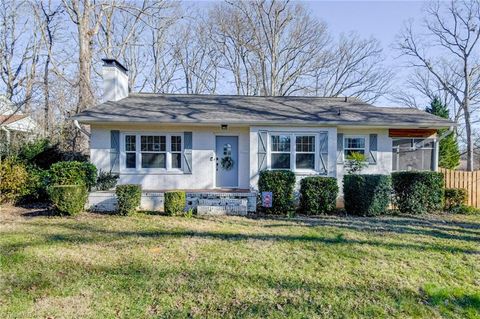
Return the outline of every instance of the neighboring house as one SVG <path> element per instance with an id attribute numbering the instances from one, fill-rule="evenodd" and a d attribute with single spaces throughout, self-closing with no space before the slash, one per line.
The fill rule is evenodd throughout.
<path id="1" fill-rule="evenodd" d="M 38 132 L 38 125 L 28 114 L 23 114 L 17 110 L 11 101 L 7 99 L 4 95 L 0 95 L 0 130 L 1 152 L 7 149 L 11 144 L 17 140 L 23 141 L 33 139 Z"/>
<path id="2" fill-rule="evenodd" d="M 129 94 L 127 70 L 115 60 L 104 60 L 104 78 L 105 102 L 76 115 L 72 118 L 91 127 L 91 161 L 100 169 L 120 173 L 119 184 L 132 183 L 141 184 L 143 189 L 161 191 L 179 189 L 203 191 L 235 190 L 256 191 L 260 171 L 268 169 L 288 169 L 294 171 L 298 178 L 315 175 L 336 177 L 341 188 L 346 156 L 353 152 L 364 153 L 370 165 L 362 172 L 370 174 L 387 174 L 397 170 L 417 169 L 422 170 L 436 170 L 438 161 L 438 145 L 436 130 L 453 126 L 453 122 L 418 110 L 406 108 L 376 107 L 353 98 L 332 98 L 291 96 L 277 97 L 209 95 Z"/>

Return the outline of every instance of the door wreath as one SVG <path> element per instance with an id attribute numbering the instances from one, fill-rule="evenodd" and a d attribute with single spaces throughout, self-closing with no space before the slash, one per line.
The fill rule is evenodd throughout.
<path id="1" fill-rule="evenodd" d="M 221 165 L 223 169 L 228 171 L 232 169 L 234 165 L 234 161 L 231 156 L 224 156 L 221 161 Z"/>

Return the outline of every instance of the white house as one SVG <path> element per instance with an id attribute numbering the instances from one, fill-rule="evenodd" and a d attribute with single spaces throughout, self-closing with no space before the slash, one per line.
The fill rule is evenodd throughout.
<path id="1" fill-rule="evenodd" d="M 120 175 L 119 184 L 130 183 L 141 184 L 143 189 L 161 193 L 165 190 L 184 189 L 193 192 L 207 192 L 211 193 L 230 192 L 249 193 L 256 190 L 260 171 L 267 169 L 291 169 L 299 179 L 305 176 L 317 175 L 337 177 L 340 187 L 345 170 L 345 157 L 351 152 L 360 152 L 367 156 L 369 164 L 364 173 L 388 174 L 393 171 L 410 169 L 436 170 L 438 161 L 437 129 L 451 127 L 455 123 L 415 109 L 387 107 L 377 107 L 353 98 L 330 98 L 297 96 L 275 97 L 213 95 L 188 95 L 129 93 L 127 71 L 119 62 L 105 58 L 103 73 L 104 80 L 105 102 L 76 115 L 72 118 L 91 127 L 91 160 L 99 169 L 116 172 Z"/>
<path id="2" fill-rule="evenodd" d="M 6 151 L 14 139 L 20 139 L 23 141 L 34 138 L 39 132 L 39 126 L 28 114 L 24 114 L 18 111 L 10 100 L 8 100 L 6 96 L 0 94 L 0 152 Z"/>

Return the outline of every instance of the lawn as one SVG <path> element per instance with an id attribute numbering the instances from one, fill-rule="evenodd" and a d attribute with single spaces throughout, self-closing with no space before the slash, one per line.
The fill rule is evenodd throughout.
<path id="1" fill-rule="evenodd" d="M 391 217 L 369 218 L 327 217 L 298 220 L 276 219 L 254 219 L 238 217 L 195 218 L 167 217 L 141 214 L 133 217 L 120 217 L 85 213 L 73 218 L 39 216 L 26 210 L 1 215 L 0 234 L 0 318 L 96 318 L 207 317 L 229 318 L 233 317 L 350 318 L 414 317 L 433 318 L 480 318 L 480 217 L 466 216 Z"/>

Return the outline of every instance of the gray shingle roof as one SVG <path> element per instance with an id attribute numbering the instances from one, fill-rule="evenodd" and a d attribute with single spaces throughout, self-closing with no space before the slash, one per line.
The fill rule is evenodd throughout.
<path id="1" fill-rule="evenodd" d="M 86 123 L 120 122 L 125 123 L 138 122 L 165 123 L 218 124 L 232 124 L 263 125 L 267 124 L 334 125 L 354 125 L 412 127 L 429 127 L 433 128 L 448 127 L 455 124 L 448 120 L 411 108 L 376 107 L 353 98 L 328 98 L 291 96 L 283 97 L 235 96 L 223 95 L 188 95 L 166 94 L 152 94 L 138 93 L 116 102 L 109 102 L 103 103 L 82 112 L 71 118 Z"/>

